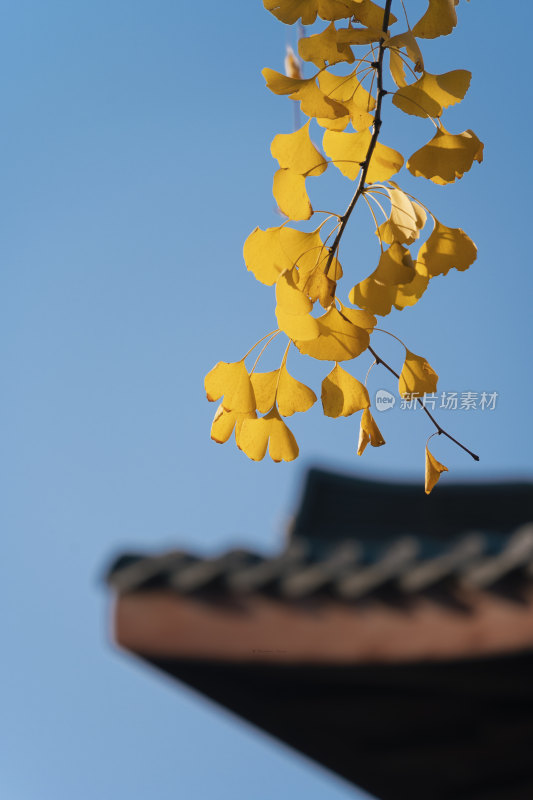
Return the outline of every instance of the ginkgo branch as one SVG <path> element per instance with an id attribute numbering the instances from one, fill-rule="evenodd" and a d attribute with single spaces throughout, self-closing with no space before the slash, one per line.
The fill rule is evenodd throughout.
<path id="1" fill-rule="evenodd" d="M 377 76 L 377 99 L 372 134 L 356 190 L 342 218 L 341 224 L 327 260 L 324 273 L 328 274 L 334 255 L 337 251 L 346 226 L 359 198 L 364 193 L 366 178 L 371 160 L 379 135 L 382 122 L 381 113 L 382 99 L 386 93 L 383 88 L 383 64 L 385 36 L 381 36 L 379 44 L 379 49 L 375 69 Z M 392 0 L 386 0 L 383 17 L 382 32 L 387 34 Z"/>
<path id="2" fill-rule="evenodd" d="M 415 397 L 418 403 L 435 426 L 439 435 L 444 435 L 452 441 L 471 456 L 475 461 L 479 461 L 479 456 L 474 453 L 445 430 L 442 427 L 424 404 L 423 399 L 419 397 Z M 379 356 L 373 348 L 369 344 L 368 349 L 369 351 L 375 359 L 375 364 L 381 364 L 399 380 L 400 375 L 386 362 Z"/>

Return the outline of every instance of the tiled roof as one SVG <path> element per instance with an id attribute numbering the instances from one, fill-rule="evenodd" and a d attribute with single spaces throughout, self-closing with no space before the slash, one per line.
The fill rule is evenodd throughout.
<path id="1" fill-rule="evenodd" d="M 134 554 L 122 555 L 111 568 L 108 578 L 110 585 L 120 593 L 166 588 L 182 595 L 193 595 L 207 592 L 240 595 L 248 593 L 264 593 L 288 600 L 296 600 L 325 594 L 341 601 L 354 601 L 385 591 L 395 596 L 412 596 L 437 589 L 471 588 L 481 590 L 504 589 L 511 584 L 516 589 L 533 581 L 533 523 L 521 526 L 509 535 L 478 531 L 467 532 L 446 542 L 417 535 L 407 535 L 375 543 L 353 538 L 327 545 L 295 537 L 280 554 L 274 557 L 265 557 L 247 550 L 235 549 L 209 559 L 183 551 L 173 551 L 157 556 Z"/>

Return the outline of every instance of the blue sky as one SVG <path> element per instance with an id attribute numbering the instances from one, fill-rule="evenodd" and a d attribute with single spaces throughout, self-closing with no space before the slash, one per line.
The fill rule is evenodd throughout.
<path id="1" fill-rule="evenodd" d="M 10 800 L 174 797 L 262 798 L 301 796 L 331 800 L 354 797 L 354 790 L 174 683 L 157 676 L 110 647 L 108 598 L 100 577 L 111 556 L 124 550 L 182 547 L 208 553 L 238 544 L 275 551 L 296 503 L 306 467 L 318 463 L 362 475 L 423 481 L 425 440 L 432 430 L 421 413 L 397 407 L 378 418 L 388 445 L 356 457 L 357 421 L 324 419 L 318 407 L 290 423 L 302 450 L 295 464 L 251 463 L 230 443 L 221 448 L 208 439 L 213 408 L 204 400 L 203 375 L 217 360 L 236 360 L 273 325 L 273 292 L 255 282 L 242 263 L 242 243 L 253 227 L 279 224 L 270 190 L 274 164 L 268 150 L 273 135 L 292 130 L 292 104 L 264 90 L 261 67 L 282 68 L 284 47 L 292 34 L 264 10 L 261 3 L 184 5 L 166 0 L 117 0 L 82 2 L 21 0 L 2 4 L 0 41 L 2 124 L 1 239 L 2 487 L 0 514 L 4 546 L 0 586 L 2 617 L 0 790 Z M 419 195 L 446 224 L 463 227 L 479 246 L 478 262 L 467 272 L 435 280 L 419 306 L 387 317 L 385 326 L 430 360 L 445 391 L 498 392 L 496 410 L 442 411 L 442 424 L 481 456 L 479 465 L 443 438 L 432 440 L 435 455 L 451 468 L 444 480 L 531 477 L 530 273 L 528 50 L 517 42 L 517 19 L 529 6 L 519 0 L 507 17 L 498 3 L 460 3 L 457 33 L 425 46 L 426 67 L 434 73 L 464 67 L 475 73 L 467 99 L 444 117 L 449 130 L 472 128 L 485 143 L 485 161 L 452 186 L 438 187 L 406 174 L 402 184 Z M 375 268 L 378 247 L 363 209 L 343 245 L 344 270 L 363 278 Z M 431 136 L 430 123 L 402 118 L 387 105 L 382 140 L 408 154 Z M 341 213 L 352 193 L 350 183 L 324 176 L 324 198 Z M 319 388 L 325 369 L 291 353 L 290 372 Z M 395 391 L 393 378 L 375 368 L 368 386 Z M 398 365 L 402 349 L 383 335 L 380 350 Z M 311 185 L 312 199 L 321 208 L 320 180 Z"/>

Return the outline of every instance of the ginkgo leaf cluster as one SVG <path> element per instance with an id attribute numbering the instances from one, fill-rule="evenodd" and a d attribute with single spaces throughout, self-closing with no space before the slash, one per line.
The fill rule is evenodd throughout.
<path id="1" fill-rule="evenodd" d="M 460 180 L 483 156 L 483 144 L 472 130 L 449 131 L 442 122 L 446 109 L 463 101 L 472 80 L 469 70 L 454 68 L 440 74 L 430 71 L 430 55 L 424 53 L 426 41 L 450 34 L 457 24 L 457 0 L 429 0 L 421 19 L 409 20 L 409 2 L 398 3 L 400 14 L 392 14 L 392 0 L 296 0 L 263 0 L 265 8 L 286 25 L 316 26 L 299 39 L 297 51 L 288 47 L 284 73 L 266 67 L 262 73 L 271 93 L 288 98 L 304 119 L 292 130 L 285 130 L 273 136 L 270 148 L 275 165 L 272 191 L 282 222 L 274 227 L 256 227 L 245 240 L 243 253 L 246 269 L 272 292 L 275 329 L 261 338 L 239 361 L 218 363 L 205 377 L 207 399 L 219 403 L 210 432 L 216 442 L 226 442 L 234 432 L 237 445 L 251 460 L 262 460 L 267 452 L 274 461 L 292 461 L 300 450 L 285 418 L 308 411 L 316 402 L 316 392 L 288 372 L 288 350 L 326 363 L 321 389 L 323 415 L 334 419 L 359 415 L 359 432 L 354 434 L 354 450 L 361 456 L 368 445 L 379 447 L 386 443 L 372 414 L 366 354 L 398 377 L 398 394 L 422 399 L 437 389 L 438 376 L 427 360 L 404 345 L 403 364 L 397 373 L 374 350 L 374 337 L 387 332 L 378 326 L 378 318 L 417 304 L 434 278 L 470 268 L 477 256 L 476 245 L 462 229 L 444 223 L 402 184 L 402 170 L 442 186 Z M 374 263 L 365 263 L 343 250 L 341 266 L 338 248 L 355 206 L 368 208 L 377 243 Z M 320 177 L 327 171 L 351 182 L 354 194 L 346 211 L 316 211 L 310 196 L 319 197 Z M 386 114 L 393 109 L 427 128 L 426 143 L 404 156 L 396 147 L 394 127 L 386 127 Z M 278 369 L 264 372 L 257 367 L 265 349 L 280 339 L 287 343 Z M 446 469 L 426 450 L 426 491 L 430 491 Z M 309 229 L 299 225 L 315 217 Z"/>

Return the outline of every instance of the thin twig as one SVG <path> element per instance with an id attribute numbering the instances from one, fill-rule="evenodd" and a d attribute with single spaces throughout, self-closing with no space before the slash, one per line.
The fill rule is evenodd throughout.
<path id="1" fill-rule="evenodd" d="M 439 435 L 444 435 L 456 444 L 471 456 L 475 461 L 479 461 L 479 457 L 451 435 L 445 430 L 441 426 L 425 406 L 420 396 L 415 398 L 429 418 L 435 426 Z M 381 364 L 398 379 L 400 378 L 399 374 L 386 362 L 377 354 L 371 346 L 367 348 L 374 358 L 376 364 Z"/>

